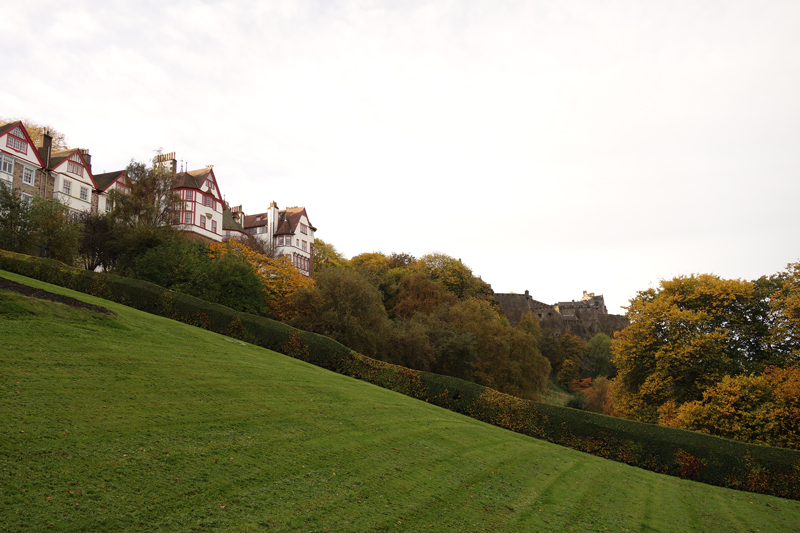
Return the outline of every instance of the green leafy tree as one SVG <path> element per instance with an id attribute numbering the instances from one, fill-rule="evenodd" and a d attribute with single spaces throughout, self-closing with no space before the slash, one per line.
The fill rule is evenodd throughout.
<path id="1" fill-rule="evenodd" d="M 120 224 L 131 228 L 139 226 L 146 226 L 168 228 L 176 221 L 176 217 L 180 207 L 180 196 L 174 191 L 175 185 L 175 176 L 171 171 L 156 163 L 154 158 L 150 165 L 132 160 L 126 169 L 130 187 L 128 192 L 112 191 L 109 196 L 112 204 L 112 215 Z"/>
<path id="2" fill-rule="evenodd" d="M 186 240 L 178 236 L 174 236 L 149 249 L 136 259 L 127 274 L 172 290 L 177 291 L 242 311 L 257 314 L 263 314 L 267 311 L 266 298 L 263 286 L 252 267 L 243 259 L 234 254 L 214 256 L 206 243 Z"/>
<path id="3" fill-rule="evenodd" d="M 9 187 L 0 182 L 0 248 L 17 253 L 31 254 L 35 253 L 35 244 L 31 237 L 32 231 L 31 204 L 22 200 L 19 195 Z"/>
<path id="4" fill-rule="evenodd" d="M 78 251 L 84 268 L 88 270 L 95 270 L 99 268 L 103 270 L 110 270 L 115 266 L 119 253 L 119 247 L 114 219 L 105 213 L 84 213 L 81 217 L 80 221 L 82 225 L 82 235 Z"/>
<path id="5" fill-rule="evenodd" d="M 293 293 L 292 298 L 297 314 L 291 321 L 291 326 L 328 336 L 350 348 L 365 355 L 372 356 L 376 355 L 382 330 L 386 325 L 387 316 L 380 291 L 356 271 L 343 268 L 332 268 L 324 270 L 317 275 L 313 286 L 302 287 Z"/>
<path id="6" fill-rule="evenodd" d="M 615 372 L 612 362 L 611 345 L 612 341 L 610 337 L 603 333 L 598 333 L 591 338 L 588 344 L 588 348 L 587 357 L 583 365 L 588 372 L 590 377 L 602 376 L 606 377 L 613 376 Z"/>
<path id="7" fill-rule="evenodd" d="M 40 198 L 34 198 L 30 210 L 32 233 L 32 237 L 37 246 L 40 255 L 60 261 L 71 266 L 75 263 L 79 250 L 82 230 L 82 226 L 78 219 L 72 216 L 68 207 L 57 200 L 47 200 Z"/>

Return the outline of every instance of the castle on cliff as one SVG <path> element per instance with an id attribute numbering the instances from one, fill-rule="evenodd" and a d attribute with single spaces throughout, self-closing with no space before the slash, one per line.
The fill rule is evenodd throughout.
<path id="1" fill-rule="evenodd" d="M 525 313 L 533 313 L 538 319 L 541 326 L 559 332 L 567 331 L 580 337 L 589 338 L 597 333 L 605 333 L 612 336 L 615 331 L 619 331 L 630 325 L 626 316 L 609 314 L 605 305 L 603 295 L 597 295 L 583 291 L 582 299 L 555 303 L 551 305 L 533 299 L 527 290 L 523 294 L 509 293 L 495 293 L 494 297 L 498 302 L 512 325 L 516 325 Z"/>

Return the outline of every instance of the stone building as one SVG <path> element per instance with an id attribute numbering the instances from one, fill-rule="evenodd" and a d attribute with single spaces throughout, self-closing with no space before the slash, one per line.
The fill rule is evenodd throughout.
<path id="1" fill-rule="evenodd" d="M 494 295 L 512 325 L 516 325 L 525 313 L 533 313 L 538 319 L 542 327 L 558 332 L 568 331 L 573 334 L 587 339 L 598 333 L 605 333 L 613 337 L 613 332 L 623 330 L 629 323 L 626 316 L 608 314 L 602 295 L 597 295 L 584 291 L 581 300 L 565 301 L 551 305 L 533 299 L 526 289 L 525 294 L 507 293 L 498 293 Z"/>

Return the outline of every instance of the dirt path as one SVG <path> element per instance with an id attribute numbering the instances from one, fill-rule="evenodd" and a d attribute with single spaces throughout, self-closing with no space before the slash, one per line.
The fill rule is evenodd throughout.
<path id="1" fill-rule="evenodd" d="M 109 315 L 114 314 L 113 312 L 103 307 L 83 302 L 74 298 L 35 288 L 0 277 L 0 290 L 6 290 L 18 293 L 28 297 L 46 300 L 64 304 L 79 309 L 85 309 Z"/>

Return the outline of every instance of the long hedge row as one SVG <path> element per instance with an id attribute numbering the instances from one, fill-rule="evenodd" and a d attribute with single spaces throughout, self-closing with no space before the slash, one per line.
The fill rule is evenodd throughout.
<path id="1" fill-rule="evenodd" d="M 606 458 L 657 472 L 715 485 L 800 500 L 800 451 L 752 445 L 697 433 L 647 424 L 519 399 L 460 379 L 413 370 L 365 357 L 326 337 L 295 329 L 279 322 L 237 311 L 142 281 L 72 268 L 56 261 L 22 255 L 0 250 L 0 269 L 103 298 L 220 333 L 297 358 L 338 373 L 360 379 L 503 428 Z"/>

